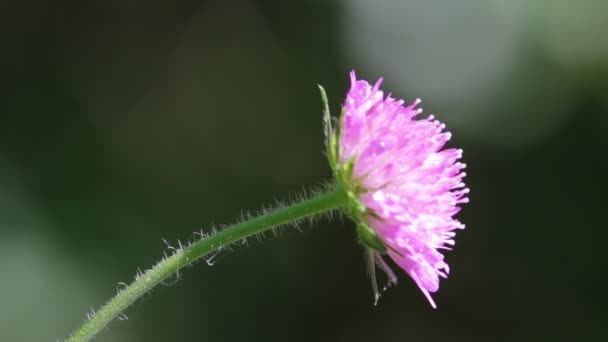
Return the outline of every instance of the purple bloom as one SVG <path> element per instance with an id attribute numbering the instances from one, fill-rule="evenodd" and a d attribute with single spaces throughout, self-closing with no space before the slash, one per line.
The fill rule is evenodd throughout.
<path id="1" fill-rule="evenodd" d="M 430 294 L 439 290 L 439 277 L 447 278 L 449 268 L 440 250 L 449 249 L 454 243 L 455 230 L 466 227 L 453 217 L 460 210 L 459 205 L 468 202 L 466 195 L 469 191 L 463 182 L 465 164 L 458 162 L 462 155 L 462 150 L 452 148 L 442 149 L 452 134 L 443 131 L 445 125 L 434 119 L 433 115 L 422 119 L 415 119 L 423 110 L 415 108 L 420 102 L 419 98 L 406 107 L 403 100 L 387 96 L 379 89 L 382 78 L 372 86 L 367 81 L 357 80 L 353 70 L 350 75 L 351 86 L 345 101 L 338 136 L 332 136 L 335 142 L 333 167 L 342 186 L 346 189 L 353 200 L 353 205 L 350 214 L 358 224 L 358 230 L 363 244 L 369 247 L 373 275 L 374 263 L 386 272 L 391 282 L 395 284 L 396 278 L 382 259 L 381 254 L 387 254 L 410 275 L 435 309 L 435 304 Z M 374 290 L 379 298 L 374 278 Z"/>

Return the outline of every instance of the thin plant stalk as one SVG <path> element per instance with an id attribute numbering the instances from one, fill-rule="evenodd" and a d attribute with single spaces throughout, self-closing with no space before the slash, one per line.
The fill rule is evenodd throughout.
<path id="1" fill-rule="evenodd" d="M 78 342 L 89 341 L 127 308 L 162 281 L 178 273 L 183 268 L 205 256 L 252 235 L 260 233 L 281 225 L 288 224 L 299 220 L 346 206 L 348 202 L 346 193 L 341 188 L 335 188 L 329 191 L 319 195 L 230 226 L 214 234 L 204 238 L 182 249 L 178 249 L 174 254 L 160 261 L 156 265 L 139 276 L 134 281 L 106 303 L 66 340 L 70 342 Z"/>

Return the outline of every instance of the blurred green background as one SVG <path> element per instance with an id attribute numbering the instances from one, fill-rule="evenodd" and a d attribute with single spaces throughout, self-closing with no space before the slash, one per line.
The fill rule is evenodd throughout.
<path id="1" fill-rule="evenodd" d="M 325 222 L 228 252 L 211 268 L 204 261 L 181 273 L 179 283 L 159 287 L 127 312 L 128 321 L 115 321 L 96 341 L 606 341 L 605 270 L 608 110 L 608 2 L 603 0 L 329 1 L 232 0 L 224 1 L 159 0 L 97 1 L 23 1 L 0 4 L 0 78 L 0 341 L 54 341 L 65 337 L 94 309 L 115 293 L 119 282 L 131 282 L 138 268 L 146 269 L 168 250 L 162 240 L 187 242 L 195 231 L 234 221 L 242 212 L 292 198 L 304 187 L 314 186 L 331 176 L 323 152 L 321 105 L 316 83 L 325 85 L 335 114 L 348 88 L 348 71 L 356 69 L 360 77 L 373 81 L 384 75 L 386 90 L 409 101 L 420 96 L 426 113 L 436 113 L 454 134 L 452 145 L 464 148 L 471 202 L 459 216 L 468 228 L 458 234 L 456 248 L 446 256 L 453 272 L 435 296 L 439 309 L 434 311 L 410 279 L 400 271 L 400 286 L 389 290 L 375 308 L 362 254 L 351 222 Z"/>

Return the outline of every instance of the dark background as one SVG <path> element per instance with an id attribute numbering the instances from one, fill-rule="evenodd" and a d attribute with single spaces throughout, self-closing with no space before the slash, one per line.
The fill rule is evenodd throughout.
<path id="1" fill-rule="evenodd" d="M 464 148 L 471 202 L 459 216 L 468 228 L 459 233 L 455 250 L 446 255 L 453 271 L 434 297 L 440 308 L 434 311 L 411 280 L 400 270 L 400 286 L 389 290 L 375 308 L 361 250 L 351 222 L 324 222 L 234 250 L 210 268 L 204 261 L 180 273 L 180 282 L 158 288 L 127 311 L 128 321 L 114 321 L 97 341 L 492 341 L 496 340 L 601 341 L 606 339 L 605 273 L 608 110 L 608 5 L 607 1 L 362 1 L 165 1 L 29 1 L 0 4 L 0 341 L 54 341 L 65 337 L 84 320 L 87 312 L 115 294 L 118 282 L 130 282 L 138 269 L 150 267 L 167 249 L 162 240 L 187 242 L 195 231 L 234 221 L 242 212 L 292 198 L 304 187 L 316 186 L 331 176 L 323 152 L 321 105 L 316 83 L 326 86 L 335 115 L 348 88 L 348 72 L 352 69 L 369 81 L 385 76 L 384 90 L 409 101 L 421 96 L 426 113 L 435 113 L 455 135 L 450 145 Z"/>

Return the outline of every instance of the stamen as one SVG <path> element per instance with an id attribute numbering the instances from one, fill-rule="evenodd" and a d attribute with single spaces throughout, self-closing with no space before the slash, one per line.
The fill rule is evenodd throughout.
<path id="1" fill-rule="evenodd" d="M 375 259 L 377 253 L 373 250 L 372 249 L 368 249 L 368 263 L 369 273 L 372 283 L 372 288 L 374 295 L 374 305 L 376 306 L 380 298 L 380 294 L 378 290 L 375 267 L 376 263 Z"/>
<path id="2" fill-rule="evenodd" d="M 387 284 L 383 287 L 382 292 L 379 293 L 375 275 L 375 270 L 372 271 L 373 277 L 373 284 L 372 284 L 374 292 L 374 304 L 376 307 L 383 293 L 387 291 L 392 285 L 397 285 L 398 279 L 396 275 L 386 263 L 383 259 L 379 252 L 370 249 L 370 259 L 376 264 L 370 264 L 370 267 L 374 269 L 376 266 L 383 270 L 387 276 L 388 280 Z"/>

